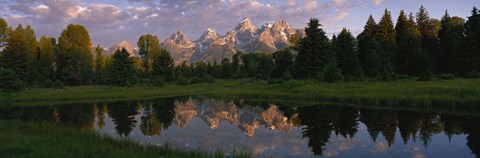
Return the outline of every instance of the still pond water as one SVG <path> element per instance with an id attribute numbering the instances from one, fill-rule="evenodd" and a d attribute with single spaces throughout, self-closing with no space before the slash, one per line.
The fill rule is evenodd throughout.
<path id="1" fill-rule="evenodd" d="M 0 107 L 0 119 L 17 119 L 36 122 L 47 122 L 108 135 L 118 138 L 127 137 L 142 144 L 157 145 L 167 144 L 184 149 L 198 149 L 213 151 L 221 149 L 228 153 L 235 149 L 251 152 L 259 157 L 400 157 L 411 157 L 415 158 L 430 157 L 466 158 L 480 156 L 480 113 L 448 111 L 420 110 L 398 110 L 360 107 L 330 104 L 324 104 L 298 107 L 268 102 L 250 102 L 242 100 L 229 101 L 206 98 L 200 98 L 183 97 L 178 98 L 132 101 L 65 105 L 61 106 L 15 107 Z"/>

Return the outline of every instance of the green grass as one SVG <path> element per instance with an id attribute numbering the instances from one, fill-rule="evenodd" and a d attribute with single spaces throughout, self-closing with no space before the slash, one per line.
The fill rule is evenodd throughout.
<path id="1" fill-rule="evenodd" d="M 218 80 L 214 83 L 194 84 L 182 86 L 172 85 L 168 85 L 164 87 L 143 87 L 139 86 L 129 87 L 95 86 L 86 86 L 68 87 L 64 89 L 31 89 L 20 92 L 10 94 L 0 93 L 0 102 L 6 105 L 45 105 L 81 102 L 120 100 L 166 97 L 185 96 L 195 95 L 225 98 L 271 99 L 280 100 L 325 101 L 364 104 L 395 104 L 407 102 L 412 104 L 427 105 L 434 103 L 450 103 L 454 104 L 463 103 L 476 103 L 480 102 L 480 80 L 476 79 L 455 79 L 457 80 L 438 81 L 420 82 L 412 80 L 405 80 L 393 82 L 341 82 L 332 84 L 310 81 L 300 81 L 294 80 L 277 84 L 268 84 L 264 81 L 238 80 Z"/>
<path id="2" fill-rule="evenodd" d="M 48 124 L 40 124 L 28 123 L 17 121 L 10 121 L 0 120 L 0 157 L 5 158 L 16 157 L 14 158 L 33 157 L 37 158 L 46 157 L 50 158 L 81 157 L 89 157 L 93 158 L 97 157 L 106 158 L 110 157 L 115 158 L 131 158 L 140 157 L 144 158 L 161 157 L 183 157 L 188 158 L 219 157 L 253 157 L 252 153 L 241 151 L 233 151 L 229 156 L 221 151 L 210 153 L 200 150 L 187 151 L 173 148 L 166 145 L 158 147 L 156 146 L 144 146 L 126 139 L 115 139 L 105 136 L 98 135 L 93 132 L 86 132 L 64 127 L 60 127 Z"/>

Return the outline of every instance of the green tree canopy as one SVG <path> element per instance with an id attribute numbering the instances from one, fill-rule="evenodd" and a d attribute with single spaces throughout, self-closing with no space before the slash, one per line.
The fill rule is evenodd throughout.
<path id="1" fill-rule="evenodd" d="M 383 80 L 384 79 L 390 79 L 391 73 L 393 73 L 394 66 L 392 62 L 393 54 L 394 53 L 396 48 L 396 44 L 395 39 L 396 35 L 395 31 L 390 12 L 389 11 L 385 9 L 384 14 L 378 24 L 378 32 L 376 35 L 376 39 L 378 42 L 381 48 L 379 52 L 377 53 L 380 60 L 380 64 L 382 65 L 382 70 L 380 70 L 381 74 L 378 76 L 381 76 Z"/>
<path id="2" fill-rule="evenodd" d="M 8 30 L 9 29 L 8 26 L 7 22 L 2 18 L 0 18 L 0 49 L 1 51 L 4 47 L 6 43 Z"/>
<path id="3" fill-rule="evenodd" d="M 99 45 L 97 45 L 95 49 L 95 75 L 94 82 L 97 83 L 102 83 L 104 80 L 106 76 L 106 59 L 103 55 L 103 48 Z"/>
<path id="4" fill-rule="evenodd" d="M 167 50 L 163 49 L 160 49 L 160 51 L 158 55 L 156 55 L 156 57 L 153 62 L 153 69 L 152 73 L 153 77 L 161 77 L 167 80 L 171 80 L 173 76 L 173 72 L 174 64 L 173 60 L 170 54 Z"/>
<path id="5" fill-rule="evenodd" d="M 336 40 L 333 46 L 334 50 L 336 53 L 336 57 L 337 65 L 341 72 L 344 77 L 349 80 L 352 79 L 360 77 L 362 74 L 362 70 L 360 64 L 359 56 L 356 48 L 354 44 L 355 40 L 352 34 L 345 28 L 342 29 L 342 30 L 336 39 Z"/>
<path id="6" fill-rule="evenodd" d="M 437 19 L 433 19 L 429 17 L 428 11 L 422 6 L 421 6 L 416 14 L 416 24 L 421 34 L 421 41 L 422 49 L 427 53 L 430 58 L 430 59 L 434 65 L 438 65 L 437 57 L 439 51 L 437 39 L 438 38 L 438 34 L 440 27 L 440 23 Z"/>
<path id="7" fill-rule="evenodd" d="M 414 75 L 418 75 L 426 69 L 429 68 L 429 64 L 430 62 L 427 54 L 422 50 L 421 45 L 421 34 L 415 25 L 412 15 L 408 20 L 403 10 L 401 10 L 395 27 L 396 33 L 396 43 L 398 47 L 394 56 L 394 62 L 398 73 L 403 74 Z"/>
<path id="8" fill-rule="evenodd" d="M 283 77 L 286 72 L 290 73 L 293 71 L 293 67 L 294 63 L 293 62 L 294 56 L 291 52 L 290 49 L 287 48 L 276 52 L 272 54 L 274 61 L 274 68 L 272 72 L 272 77 L 274 77 L 278 78 Z"/>
<path id="9" fill-rule="evenodd" d="M 88 32 L 86 28 L 81 25 L 71 24 L 63 31 L 58 39 L 58 51 L 56 63 L 58 73 L 61 80 L 65 83 L 69 85 L 74 85 L 87 84 L 93 74 L 93 62 L 92 45 L 90 37 Z"/>
<path id="10" fill-rule="evenodd" d="M 319 23 L 318 19 L 312 18 L 305 29 L 306 37 L 302 38 L 299 43 L 298 55 L 295 60 L 295 63 L 297 71 L 297 78 L 314 78 L 322 69 L 331 58 L 330 53 L 330 45 L 324 31 L 320 28 L 321 24 Z"/>
<path id="11" fill-rule="evenodd" d="M 40 39 L 38 49 L 39 47 L 39 52 L 37 52 L 35 61 L 38 66 L 34 68 L 37 74 L 37 78 L 39 81 L 43 81 L 47 79 L 53 79 L 53 75 L 54 67 L 53 67 L 55 60 L 55 43 L 52 42 L 56 41 L 52 37 L 42 36 Z"/>
<path id="12" fill-rule="evenodd" d="M 148 76 L 151 70 L 151 63 L 152 65 L 154 59 L 156 59 L 157 55 L 161 53 L 162 48 L 160 47 L 160 43 L 158 37 L 154 35 L 150 34 L 145 34 L 147 35 L 142 35 L 137 42 L 137 45 L 139 49 L 139 55 L 142 57 L 143 61 L 144 75 Z"/>
<path id="13" fill-rule="evenodd" d="M 134 63 L 128 52 L 125 48 L 122 48 L 122 51 L 118 50 L 114 53 L 111 65 L 109 65 L 108 70 L 108 83 L 112 85 L 121 86 L 126 86 L 135 83 L 135 77 L 136 71 L 134 67 Z"/>
<path id="14" fill-rule="evenodd" d="M 370 77 L 375 77 L 382 74 L 381 73 L 383 68 L 381 64 L 381 60 L 379 55 L 380 51 L 380 45 L 376 39 L 376 38 L 378 31 L 378 26 L 372 16 L 370 15 L 364 27 L 364 30 L 357 36 L 358 42 L 359 59 L 360 57 L 361 66 L 365 74 L 366 75 Z"/>
<path id="15" fill-rule="evenodd" d="M 442 18 L 441 23 L 441 28 L 439 32 L 439 39 L 440 53 L 438 61 L 438 68 L 440 72 L 447 73 L 453 73 L 461 70 L 463 60 L 459 58 L 459 50 L 462 50 L 463 44 L 463 36 L 465 20 L 459 17 L 451 17 L 446 10 L 445 14 Z"/>
<path id="16" fill-rule="evenodd" d="M 28 80 L 30 75 L 29 74 L 30 70 L 28 62 L 27 45 L 23 31 L 23 29 L 21 25 L 19 25 L 16 30 L 11 32 L 8 37 L 6 46 L 0 58 L 0 61 L 2 69 L 8 69 L 14 71 L 20 80 L 26 81 Z"/>
<path id="17" fill-rule="evenodd" d="M 464 55 L 461 57 L 465 58 L 466 65 L 465 70 L 469 72 L 473 69 L 478 70 L 476 71 L 480 70 L 480 15 L 478 10 L 475 6 L 471 12 L 471 16 L 469 16 L 467 21 L 464 26 L 465 30 L 465 39 L 466 49 L 465 53 L 461 53 Z"/>

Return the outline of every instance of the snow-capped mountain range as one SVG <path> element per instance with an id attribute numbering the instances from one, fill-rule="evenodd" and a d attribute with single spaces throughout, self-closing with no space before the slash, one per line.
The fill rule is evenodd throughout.
<path id="1" fill-rule="evenodd" d="M 249 18 L 245 18 L 234 28 L 223 36 L 220 36 L 213 28 L 209 28 L 201 35 L 199 39 L 192 41 L 181 31 L 176 32 L 160 44 L 162 48 L 164 48 L 169 51 L 176 64 L 179 64 L 185 61 L 190 63 L 202 60 L 205 61 L 215 61 L 219 62 L 225 58 L 232 58 L 236 51 L 251 52 L 261 52 L 272 53 L 277 50 L 291 46 L 289 39 L 292 34 L 297 34 L 303 37 L 305 33 L 303 29 L 298 29 L 290 25 L 286 21 L 282 20 L 274 23 L 268 23 L 260 27 L 254 26 Z M 131 54 L 137 54 L 136 49 L 132 47 L 132 45 L 125 41 L 123 41 L 112 46 L 110 50 L 116 50 L 117 48 L 126 47 Z"/>

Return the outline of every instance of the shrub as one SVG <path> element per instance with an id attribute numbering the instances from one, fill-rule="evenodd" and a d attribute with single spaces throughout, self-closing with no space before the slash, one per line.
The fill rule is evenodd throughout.
<path id="1" fill-rule="evenodd" d="M 271 78 L 267 80 L 267 83 L 270 84 L 276 84 L 284 82 L 283 81 L 277 78 Z"/>
<path id="2" fill-rule="evenodd" d="M 60 81 L 59 80 L 55 80 L 52 85 L 52 88 L 59 89 L 63 89 L 64 88 L 64 84 Z"/>
<path id="3" fill-rule="evenodd" d="M 457 77 L 453 74 L 440 74 L 439 76 L 438 74 L 438 79 L 441 80 L 452 80 L 456 78 Z"/>
<path id="4" fill-rule="evenodd" d="M 157 77 L 152 80 L 151 81 L 151 85 L 155 87 L 161 87 L 165 86 L 165 79 L 161 77 Z"/>
<path id="5" fill-rule="evenodd" d="M 51 88 L 53 85 L 53 81 L 49 79 L 46 79 L 43 84 L 44 87 L 47 88 Z"/>
<path id="6" fill-rule="evenodd" d="M 213 76 L 209 75 L 205 75 L 201 77 L 196 77 L 192 78 L 191 83 L 214 83 L 214 80 Z"/>
<path id="7" fill-rule="evenodd" d="M 16 92 L 25 89 L 26 85 L 26 84 L 24 81 L 20 80 L 15 71 L 11 70 L 7 70 L 3 69 L 5 70 L 0 70 L 0 90 L 4 92 Z"/>
<path id="8" fill-rule="evenodd" d="M 188 83 L 188 81 L 185 77 L 181 76 L 179 77 L 177 77 L 176 80 L 176 84 L 179 85 L 187 85 Z"/>
<path id="9" fill-rule="evenodd" d="M 328 64 L 323 68 L 321 75 L 322 73 L 321 77 L 323 77 L 323 81 L 330 83 L 336 82 L 341 80 L 342 78 L 341 72 L 340 71 L 337 67 L 336 63 L 334 62 L 332 62 Z"/>
<path id="10" fill-rule="evenodd" d="M 467 73 L 465 77 L 468 78 L 480 78 L 480 72 L 479 72 L 475 69 L 473 70 L 472 71 Z"/>
<path id="11" fill-rule="evenodd" d="M 431 81 L 432 79 L 433 74 L 429 69 L 425 69 L 427 70 L 423 71 L 417 80 L 418 81 Z"/>
<path id="12" fill-rule="evenodd" d="M 292 80 L 293 77 L 292 76 L 289 70 L 288 70 L 284 72 L 282 78 L 283 81 L 287 81 Z"/>

